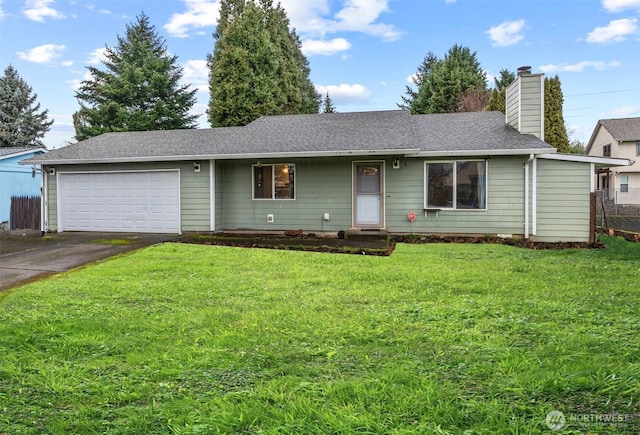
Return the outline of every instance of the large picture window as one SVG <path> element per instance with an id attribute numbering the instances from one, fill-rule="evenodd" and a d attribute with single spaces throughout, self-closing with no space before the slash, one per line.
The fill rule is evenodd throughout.
<path id="1" fill-rule="evenodd" d="M 295 199 L 295 165 L 291 164 L 253 165 L 253 199 Z"/>
<path id="2" fill-rule="evenodd" d="M 486 184 L 486 161 L 464 161 L 446 162 L 425 162 L 425 208 L 482 210 L 486 208 L 486 196 L 487 191 Z"/>

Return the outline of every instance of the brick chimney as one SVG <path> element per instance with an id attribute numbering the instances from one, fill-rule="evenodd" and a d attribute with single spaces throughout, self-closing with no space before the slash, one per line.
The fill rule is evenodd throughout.
<path id="1" fill-rule="evenodd" d="M 517 69 L 517 79 L 506 89 L 506 122 L 523 134 L 532 134 L 544 141 L 544 73 L 532 74 L 530 66 L 522 66 Z"/>

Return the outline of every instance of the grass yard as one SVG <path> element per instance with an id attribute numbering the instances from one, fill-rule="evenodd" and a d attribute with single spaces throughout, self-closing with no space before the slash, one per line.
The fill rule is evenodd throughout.
<path id="1" fill-rule="evenodd" d="M 640 433 L 640 245 L 605 236 L 606 250 L 538 251 L 499 245 L 432 244 L 422 245 L 399 244 L 391 257 L 379 257 L 177 244 L 160 245 L 0 294 L 0 434 L 43 433 L 169 433 L 184 434 L 207 433 L 322 433 L 517 434 L 560 433 Z"/>

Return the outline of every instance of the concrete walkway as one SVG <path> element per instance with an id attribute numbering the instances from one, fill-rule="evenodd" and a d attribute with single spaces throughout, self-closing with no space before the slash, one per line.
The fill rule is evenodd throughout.
<path id="1" fill-rule="evenodd" d="M 94 233 L 70 232 L 45 234 L 43 237 L 39 231 L 24 230 L 0 231 L 0 291 L 54 274 L 59 273 L 130 251 L 159 243 L 176 240 L 179 236 L 171 234 Z"/>

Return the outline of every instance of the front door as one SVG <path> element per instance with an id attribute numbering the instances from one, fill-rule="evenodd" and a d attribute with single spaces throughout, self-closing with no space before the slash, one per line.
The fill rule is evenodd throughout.
<path id="1" fill-rule="evenodd" d="M 354 175 L 354 226 L 362 228 L 381 228 L 384 226 L 383 219 L 384 202 L 383 181 L 384 180 L 383 171 L 384 167 L 383 162 L 356 162 L 353 169 Z"/>

